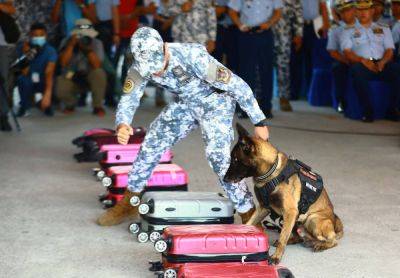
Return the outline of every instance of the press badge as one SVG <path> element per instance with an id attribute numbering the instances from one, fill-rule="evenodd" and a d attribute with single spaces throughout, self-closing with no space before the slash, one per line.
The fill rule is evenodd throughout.
<path id="1" fill-rule="evenodd" d="M 40 83 L 40 74 L 36 72 L 33 72 L 31 76 L 32 82 L 35 83 Z"/>

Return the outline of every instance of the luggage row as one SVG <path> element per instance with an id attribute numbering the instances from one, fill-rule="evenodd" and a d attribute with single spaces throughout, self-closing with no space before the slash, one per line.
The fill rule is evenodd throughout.
<path id="1" fill-rule="evenodd" d="M 173 155 L 172 151 L 167 151 L 163 156 L 153 172 L 143 193 L 140 197 L 133 197 L 130 201 L 131 205 L 137 207 L 141 219 L 129 225 L 129 231 L 136 236 L 138 243 L 152 242 L 156 251 L 161 253 L 161 260 L 152 262 L 149 270 L 154 272 L 158 277 L 216 277 L 294 277 L 287 268 L 270 264 L 268 237 L 261 228 L 251 226 L 234 224 L 234 217 L 235 211 L 232 202 L 221 194 L 212 192 L 188 192 L 188 174 L 181 166 L 172 163 Z M 106 210 L 122 199 L 128 185 L 128 176 L 146 133 L 145 128 L 134 128 L 134 134 L 127 145 L 119 145 L 114 131 L 107 129 L 95 129 L 86 131 L 82 136 L 73 140 L 73 144 L 83 150 L 74 156 L 78 162 L 99 162 L 99 167 L 93 170 L 96 178 L 106 188 L 106 192 L 98 198 Z"/>

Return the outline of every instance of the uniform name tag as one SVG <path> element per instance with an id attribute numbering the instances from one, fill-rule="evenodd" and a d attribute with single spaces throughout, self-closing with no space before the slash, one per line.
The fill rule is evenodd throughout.
<path id="1" fill-rule="evenodd" d="M 383 34 L 384 33 L 382 28 L 375 28 L 374 30 L 373 28 L 373 33 L 376 34 Z"/>
<path id="2" fill-rule="evenodd" d="M 181 66 L 177 66 L 172 69 L 172 72 L 176 78 L 177 78 L 179 82 L 184 84 L 190 81 L 190 77 L 184 70 Z"/>

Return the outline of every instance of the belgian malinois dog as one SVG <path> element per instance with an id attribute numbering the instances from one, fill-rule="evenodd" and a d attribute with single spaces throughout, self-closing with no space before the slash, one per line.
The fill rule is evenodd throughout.
<path id="1" fill-rule="evenodd" d="M 299 203 L 301 199 L 302 189 L 302 185 L 299 174 L 294 174 L 288 179 L 277 184 L 267 197 L 268 203 L 268 207 L 261 205 L 257 207 L 254 213 L 246 224 L 251 225 L 260 225 L 260 223 L 272 210 L 283 217 L 283 224 L 279 239 L 275 244 L 276 250 L 270 259 L 275 263 L 279 263 L 282 257 L 287 244 L 294 244 L 302 242 L 311 247 L 315 251 L 322 251 L 334 247 L 338 244 L 338 240 L 343 236 L 343 226 L 341 221 L 336 215 L 332 204 L 324 187 L 321 190 L 315 201 L 310 205 L 304 213 L 299 213 Z M 227 182 L 238 182 L 247 177 L 253 177 L 255 188 L 259 193 L 268 182 L 280 175 L 287 165 L 289 161 L 288 156 L 276 149 L 271 143 L 254 137 L 250 137 L 249 133 L 238 123 L 237 128 L 239 139 L 231 153 L 231 163 L 224 179 Z M 257 198 L 260 204 L 266 204 L 259 198 L 263 197 L 258 194 Z"/>

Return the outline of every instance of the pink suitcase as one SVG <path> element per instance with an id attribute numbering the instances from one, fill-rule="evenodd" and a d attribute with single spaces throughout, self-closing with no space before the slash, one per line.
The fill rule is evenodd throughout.
<path id="1" fill-rule="evenodd" d="M 281 266 L 270 265 L 263 263 L 246 263 L 236 262 L 234 263 L 192 263 L 186 264 L 178 269 L 167 269 L 160 277 L 196 278 L 200 277 L 205 278 L 233 278 L 231 277 L 240 278 L 294 278 L 293 274 L 288 269 Z"/>
<path id="2" fill-rule="evenodd" d="M 114 134 L 114 130 L 113 129 L 103 128 L 93 128 L 95 129 L 90 129 L 84 132 L 84 136 L 98 135 L 102 134 L 106 134 L 110 135 Z"/>
<path id="3" fill-rule="evenodd" d="M 130 144 L 126 145 L 114 144 L 109 145 L 105 145 L 101 146 L 100 151 L 103 155 L 104 158 L 100 161 L 100 166 L 106 167 L 109 165 L 120 165 L 127 164 L 131 165 L 136 158 L 140 149 L 141 145 L 139 144 Z M 159 163 L 170 163 L 173 157 L 172 151 L 168 150 L 162 156 Z"/>
<path id="4" fill-rule="evenodd" d="M 172 268 L 176 269 L 187 263 L 199 262 L 204 263 L 229 262 L 264 262 L 266 265 L 269 258 L 268 253 L 269 248 L 268 237 L 261 229 L 254 226 L 244 225 L 194 225 L 170 226 L 164 229 L 161 239 L 155 242 L 155 250 L 162 253 L 162 264 L 163 269 Z M 157 261 L 150 270 L 157 270 Z"/>
<path id="5" fill-rule="evenodd" d="M 187 191 L 188 187 L 188 174 L 183 168 L 175 164 L 161 164 L 157 165 L 148 181 L 145 191 Z M 127 188 L 128 178 L 128 173 L 132 168 L 131 164 L 127 166 L 114 166 L 107 169 L 106 174 L 107 176 L 102 179 L 102 184 L 106 187 L 108 192 L 105 194 L 100 196 L 100 200 L 103 204 L 105 208 L 111 207 L 115 205 L 115 203 L 119 201 Z"/>
<path id="6" fill-rule="evenodd" d="M 92 149 L 96 147 L 100 148 L 102 145 L 109 144 L 118 144 L 117 138 L 114 130 L 110 129 L 100 128 L 95 128 L 97 129 L 92 129 L 84 132 L 83 136 L 75 138 L 72 142 L 76 146 L 81 147 L 86 151 Z M 146 132 L 146 130 L 142 127 L 134 127 L 134 135 L 130 137 L 129 142 L 131 144 L 139 144 L 143 142 Z"/>

